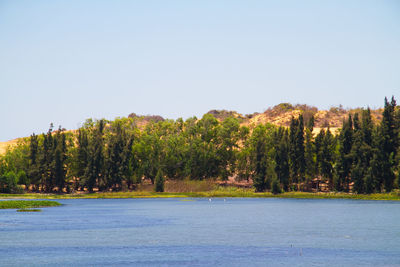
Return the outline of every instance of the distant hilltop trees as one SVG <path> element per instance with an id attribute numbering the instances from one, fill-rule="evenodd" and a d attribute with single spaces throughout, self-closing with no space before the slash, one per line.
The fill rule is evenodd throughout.
<path id="1" fill-rule="evenodd" d="M 128 118 L 136 118 L 145 121 L 149 122 L 153 122 L 158 123 L 156 122 L 164 121 L 164 118 L 162 116 L 156 115 L 138 115 L 134 113 L 132 113 L 128 115 Z"/>
<path id="2" fill-rule="evenodd" d="M 359 109 L 347 110 L 340 107 L 325 111 L 305 105 L 280 104 L 262 113 L 243 115 L 233 111 L 211 110 L 201 118 L 169 120 L 155 115 L 142 116 L 132 113 L 126 118 L 119 118 L 112 121 L 102 120 L 87 120 L 79 130 L 67 131 L 61 127 L 55 130 L 51 124 L 48 132 L 26 138 L 0 157 L 0 192 L 17 193 L 22 190 L 38 192 L 109 191 L 134 190 L 142 183 L 153 183 L 156 191 L 163 191 L 165 182 L 183 180 L 237 181 L 253 186 L 256 192 L 271 190 L 276 193 L 283 191 L 337 191 L 363 193 L 389 192 L 399 187 L 400 157 L 400 110 L 393 96 L 390 101 L 385 98 L 382 110 Z"/>

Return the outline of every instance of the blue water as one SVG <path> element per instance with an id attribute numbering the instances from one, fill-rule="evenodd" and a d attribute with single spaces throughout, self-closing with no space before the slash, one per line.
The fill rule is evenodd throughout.
<path id="1" fill-rule="evenodd" d="M 400 266 L 400 203 L 384 201 L 269 199 L 192 199 L 188 202 L 180 199 L 75 199 L 58 201 L 65 205 L 59 207 L 45 208 L 39 213 L 20 213 L 13 210 L 0 210 L 0 266 L 97 266 L 101 265 L 162 266 Z"/>

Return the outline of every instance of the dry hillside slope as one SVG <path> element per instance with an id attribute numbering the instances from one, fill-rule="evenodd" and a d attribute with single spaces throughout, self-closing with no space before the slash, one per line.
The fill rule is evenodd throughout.
<path id="1" fill-rule="evenodd" d="M 341 106 L 337 107 L 333 107 L 328 110 L 318 110 L 318 108 L 306 105 L 294 105 L 287 103 L 282 103 L 268 109 L 262 113 L 256 113 L 244 115 L 235 111 L 219 110 L 211 110 L 207 113 L 212 115 L 221 121 L 229 117 L 234 117 L 238 119 L 241 124 L 251 127 L 261 124 L 270 123 L 279 126 L 289 126 L 292 117 L 297 117 L 302 113 L 305 121 L 307 121 L 313 114 L 315 119 L 315 130 L 316 134 L 320 129 L 329 127 L 334 132 L 342 126 L 343 120 L 347 118 L 349 114 L 353 115 L 361 111 L 361 108 L 351 109 L 343 109 Z M 155 122 L 164 121 L 163 117 L 155 115 L 148 115 L 144 116 L 131 113 L 128 117 L 135 119 L 138 127 L 142 128 L 150 122 Z M 21 138 L 17 138 L 6 142 L 0 142 L 0 154 L 4 154 L 8 148 L 16 145 Z M 382 118 L 382 109 L 371 110 L 372 118 L 374 122 L 379 122 Z"/>

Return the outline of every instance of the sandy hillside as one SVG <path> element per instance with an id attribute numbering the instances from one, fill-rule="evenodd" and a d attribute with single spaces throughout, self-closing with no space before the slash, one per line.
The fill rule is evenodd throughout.
<path id="1" fill-rule="evenodd" d="M 21 138 L 16 138 L 18 139 L 15 139 L 3 142 L 0 142 L 0 154 L 4 154 L 6 151 L 9 146 L 10 148 L 16 145 L 17 145 L 17 144 L 20 139 Z"/>
<path id="2" fill-rule="evenodd" d="M 251 127 L 260 124 L 270 123 L 275 125 L 289 127 L 292 117 L 297 117 L 301 114 L 303 114 L 305 124 L 312 115 L 315 119 L 314 130 L 314 134 L 317 134 L 322 129 L 329 127 L 332 132 L 335 133 L 341 128 L 343 121 L 347 119 L 349 114 L 353 115 L 361 112 L 362 108 L 350 109 L 344 109 L 341 107 L 333 107 L 328 110 L 318 110 L 318 108 L 311 106 L 298 104 L 294 105 L 287 103 L 282 103 L 270 108 L 269 108 L 262 113 L 256 113 L 244 115 L 235 111 L 219 110 L 210 110 L 207 114 L 211 114 L 221 121 L 228 117 L 234 117 L 238 119 L 241 124 Z M 139 128 L 144 128 L 150 121 L 155 122 L 164 121 L 163 117 L 156 115 L 136 115 L 135 113 L 131 113 L 128 117 L 133 118 L 136 124 Z M 21 138 L 17 138 L 6 142 L 0 142 L 0 154 L 4 154 L 9 146 L 15 146 Z M 371 110 L 372 120 L 376 123 L 382 119 L 382 109 Z M 65 132 L 73 132 L 76 130 L 68 130 Z"/>

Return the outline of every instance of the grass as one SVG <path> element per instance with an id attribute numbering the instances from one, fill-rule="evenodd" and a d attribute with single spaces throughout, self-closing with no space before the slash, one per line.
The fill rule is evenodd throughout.
<path id="1" fill-rule="evenodd" d="M 27 209 L 23 208 L 25 209 L 18 209 L 17 212 L 40 212 L 43 210 L 39 209 Z"/>
<path id="2" fill-rule="evenodd" d="M 0 209 L 19 209 L 20 211 L 24 210 L 24 211 L 31 208 L 50 207 L 56 206 L 60 206 L 61 204 L 55 201 L 43 200 L 29 200 L 31 201 L 25 200 L 2 200 L 4 201 L 0 201 Z M 22 196 L 24 195 L 20 195 L 18 196 Z"/>
<path id="3" fill-rule="evenodd" d="M 328 193 L 287 192 L 275 195 L 269 192 L 259 193 L 255 193 L 253 189 L 232 187 L 214 187 L 215 188 L 206 191 L 178 192 L 167 192 L 159 193 L 155 192 L 150 189 L 146 191 L 142 190 L 129 192 L 111 192 L 70 194 L 44 194 L 32 193 L 15 195 L 11 194 L 0 194 L 0 198 L 7 198 L 46 199 L 64 199 L 85 198 L 89 199 L 106 198 L 194 198 L 203 197 L 207 198 L 222 197 L 262 198 L 291 198 L 314 199 L 348 199 L 371 200 L 387 200 L 400 201 L 400 192 L 396 191 L 391 193 L 365 194 L 339 193 L 332 192 Z M 0 209 L 2 204 L 1 203 L 5 201 L 0 201 Z M 35 208 L 39 206 L 31 206 Z"/>

